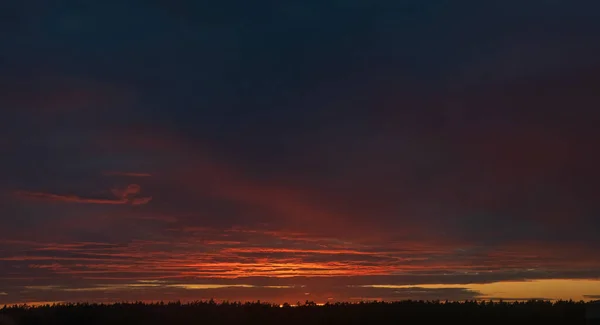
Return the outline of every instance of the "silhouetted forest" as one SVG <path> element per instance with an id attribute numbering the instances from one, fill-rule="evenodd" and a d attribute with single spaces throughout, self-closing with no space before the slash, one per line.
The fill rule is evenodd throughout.
<path id="1" fill-rule="evenodd" d="M 550 302 L 544 301 L 512 302 L 479 302 L 475 301 L 459 302 L 421 301 L 342 303 L 327 304 L 320 306 L 310 302 L 293 306 L 288 305 L 282 306 L 258 302 L 251 303 L 201 301 L 184 304 L 178 302 L 149 304 L 143 303 L 91 304 L 86 303 L 51 305 L 34 307 L 22 306 L 6 306 L 0 310 L 0 314 L 13 320 L 20 325 L 47 324 L 65 325 L 128 324 L 149 324 L 277 324 L 289 325 L 300 324 L 304 325 L 321 324 L 476 324 L 480 325 L 497 324 L 559 324 L 572 325 L 585 324 L 585 303 L 569 301 Z"/>

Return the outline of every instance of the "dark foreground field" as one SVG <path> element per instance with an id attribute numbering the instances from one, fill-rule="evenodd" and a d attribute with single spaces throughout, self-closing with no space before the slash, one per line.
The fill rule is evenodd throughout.
<path id="1" fill-rule="evenodd" d="M 585 312 L 586 304 L 582 302 L 560 302 L 554 303 L 539 301 L 508 303 L 473 302 L 455 303 L 412 301 L 384 303 L 377 302 L 353 304 L 339 303 L 320 306 L 308 302 L 300 306 L 288 306 L 284 307 L 262 303 L 232 303 L 196 302 L 187 304 L 173 303 L 144 304 L 140 303 L 123 303 L 110 305 L 92 304 L 76 304 L 33 307 L 19 306 L 5 307 L 0 311 L 0 315 L 12 319 L 18 325 L 49 324 L 65 325 L 78 324 L 86 325 L 99 324 L 143 324 L 147 325 L 160 324 L 268 324 L 288 325 L 299 324 L 305 325 L 320 324 L 474 324 L 482 325 L 495 324 L 559 324 L 572 325 L 585 324 Z"/>

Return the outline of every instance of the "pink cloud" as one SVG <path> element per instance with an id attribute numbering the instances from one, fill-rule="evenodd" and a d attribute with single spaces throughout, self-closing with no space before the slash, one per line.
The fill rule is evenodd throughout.
<path id="1" fill-rule="evenodd" d="M 121 189 L 117 188 L 112 189 L 111 192 L 117 197 L 122 199 L 126 199 L 139 193 L 141 188 L 139 185 L 135 184 L 130 184 L 125 188 Z"/>
<path id="2" fill-rule="evenodd" d="M 152 197 L 143 197 L 141 198 L 134 198 L 131 200 L 131 204 L 134 205 L 142 205 L 146 204 L 152 200 Z"/>

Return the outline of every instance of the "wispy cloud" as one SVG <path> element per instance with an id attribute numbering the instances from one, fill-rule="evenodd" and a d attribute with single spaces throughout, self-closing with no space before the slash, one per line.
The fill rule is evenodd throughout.
<path id="1" fill-rule="evenodd" d="M 240 232 L 211 229 L 199 230 L 193 233 L 179 232 L 176 236 L 155 240 L 133 240 L 122 244 L 89 242 L 46 243 L 21 241 L 10 241 L 15 251 L 0 259 L 5 262 L 20 266 L 19 273 L 35 280 L 14 280 L 12 284 L 42 299 L 108 299 L 162 298 L 167 291 L 182 300 L 191 299 L 267 300 L 275 302 L 293 302 L 307 298 L 316 301 L 347 300 L 448 299 L 452 300 L 473 299 L 487 299 L 491 297 L 524 298 L 536 296 L 558 299 L 568 286 L 572 296 L 584 289 L 589 293 L 597 293 L 598 281 L 553 280 L 533 282 L 524 279 L 555 278 L 588 279 L 598 274 L 598 263 L 584 265 L 587 270 L 595 267 L 595 271 L 572 273 L 530 255 L 522 259 L 512 254 L 491 254 L 487 251 L 466 255 L 452 247 L 413 249 L 408 243 L 396 250 L 389 247 L 343 243 L 322 238 L 313 243 L 283 232 L 266 231 Z M 529 270 L 533 265 L 540 265 L 540 271 Z M 594 299 L 592 294 L 582 299 Z"/>
<path id="2" fill-rule="evenodd" d="M 167 223 L 174 223 L 178 221 L 178 218 L 174 216 L 166 215 L 158 215 L 156 216 L 152 215 L 142 215 L 138 216 L 125 216 L 128 218 L 139 220 L 159 221 Z"/>
<path id="3" fill-rule="evenodd" d="M 97 243 L 47 243 L 11 242 L 11 246 L 20 248 L 13 253 L 3 256 L 0 260 L 23 265 L 32 272 L 51 272 L 55 275 L 74 276 L 90 278 L 102 278 L 158 279 L 163 278 L 219 280 L 236 280 L 265 277 L 283 280 L 298 277 L 326 278 L 345 277 L 347 282 L 358 281 L 365 285 L 378 284 L 406 285 L 411 283 L 464 283 L 472 281 L 494 281 L 560 277 L 588 277 L 595 272 L 565 272 L 563 267 L 547 260 L 542 251 L 538 251 L 539 257 L 515 254 L 509 250 L 503 253 L 499 248 L 473 251 L 467 255 L 449 243 L 441 247 L 434 244 L 427 246 L 423 242 L 416 246 L 408 242 L 387 245 L 347 243 L 325 238 L 308 241 L 289 233 L 272 231 L 236 232 L 200 228 L 192 233 L 174 229 L 169 231 L 162 240 L 133 240 L 117 245 L 104 245 Z M 574 259 L 571 267 L 588 270 L 600 270 L 600 262 L 585 259 L 579 260 Z M 366 284 L 362 279 L 370 276 L 381 277 Z M 568 251 L 552 249 L 557 254 L 564 256 Z M 251 281 L 242 283 L 255 284 Z"/>
<path id="4" fill-rule="evenodd" d="M 131 204 L 134 205 L 142 205 L 146 204 L 152 200 L 152 197 L 143 197 L 141 198 L 134 198 L 131 200 Z"/>
<path id="5" fill-rule="evenodd" d="M 76 195 L 66 195 L 42 192 L 24 191 L 22 190 L 14 192 L 15 196 L 26 199 L 42 200 L 59 202 L 72 203 L 97 204 L 116 205 L 130 204 L 133 205 L 141 205 L 146 204 L 152 200 L 152 197 L 135 197 L 139 194 L 141 187 L 136 184 L 131 184 L 124 188 L 115 188 L 110 191 L 117 198 L 95 198 L 83 197 Z"/>
<path id="6" fill-rule="evenodd" d="M 115 188 L 110 191 L 117 197 L 123 199 L 133 196 L 139 193 L 141 189 L 140 185 L 135 184 L 131 184 L 124 188 Z"/>
<path id="7" fill-rule="evenodd" d="M 123 172 L 111 171 L 107 171 L 109 172 L 104 172 L 103 175 L 108 176 L 115 176 L 134 177 L 151 177 L 152 175 L 148 173 L 134 172 Z"/>
<path id="8" fill-rule="evenodd" d="M 48 193 L 40 192 L 16 191 L 15 195 L 22 198 L 42 200 L 63 202 L 70 203 L 77 203 L 100 204 L 115 204 L 115 205 L 128 203 L 128 200 L 124 199 L 115 199 L 93 198 L 86 198 L 74 195 L 64 195 Z"/>

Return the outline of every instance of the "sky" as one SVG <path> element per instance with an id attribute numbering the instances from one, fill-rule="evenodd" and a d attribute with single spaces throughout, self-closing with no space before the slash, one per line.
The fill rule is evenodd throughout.
<path id="1" fill-rule="evenodd" d="M 249 1 L 136 0 L 73 1 L 13 0 L 0 4 L 0 304 L 64 301 L 257 300 L 274 302 L 424 299 L 600 299 L 600 186 L 600 41 L 599 3 L 562 0 L 530 1 L 389 1 L 327 0 Z"/>

